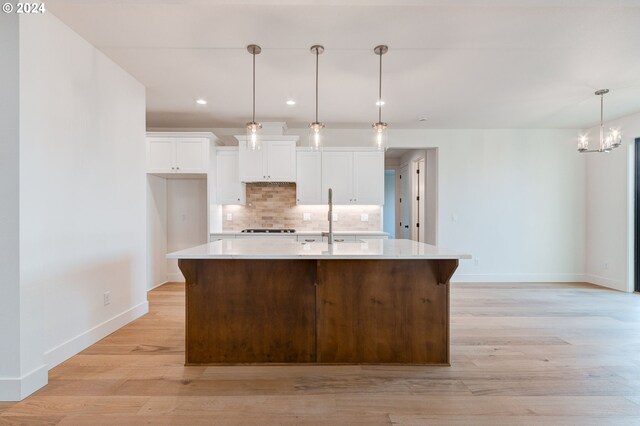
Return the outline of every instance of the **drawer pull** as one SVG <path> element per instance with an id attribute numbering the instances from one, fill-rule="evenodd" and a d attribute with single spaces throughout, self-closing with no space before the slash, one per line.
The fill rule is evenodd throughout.
<path id="1" fill-rule="evenodd" d="M 305 239 L 306 242 L 315 242 L 315 239 Z"/>

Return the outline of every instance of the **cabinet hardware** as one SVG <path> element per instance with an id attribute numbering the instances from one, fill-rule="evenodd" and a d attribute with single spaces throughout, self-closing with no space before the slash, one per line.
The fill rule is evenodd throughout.
<path id="1" fill-rule="evenodd" d="M 346 240 L 342 239 L 334 239 L 335 242 L 343 242 Z"/>
<path id="2" fill-rule="evenodd" d="M 316 240 L 312 239 L 305 239 L 306 242 L 313 242 Z"/>

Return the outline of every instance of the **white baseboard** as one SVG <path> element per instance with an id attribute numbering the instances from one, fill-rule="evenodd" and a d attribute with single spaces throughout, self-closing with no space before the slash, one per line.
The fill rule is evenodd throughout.
<path id="1" fill-rule="evenodd" d="M 48 366 L 44 364 L 19 378 L 0 378 L 0 401 L 20 401 L 44 386 L 48 383 Z"/>
<path id="2" fill-rule="evenodd" d="M 152 288 L 147 289 L 147 293 L 148 292 L 165 284 L 171 281 L 165 281 L 163 282 L 162 282 L 151 287 Z"/>
<path id="3" fill-rule="evenodd" d="M 604 277 L 592 274 L 585 274 L 585 281 L 592 284 L 624 292 L 628 292 L 627 286 L 625 282 L 614 280 Z"/>
<path id="4" fill-rule="evenodd" d="M 95 343 L 105 337 L 132 321 L 140 317 L 148 312 L 149 302 L 145 301 L 133 307 L 72 338 L 58 346 L 50 350 L 45 352 L 44 356 L 48 369 L 51 369 Z"/>
<path id="5" fill-rule="evenodd" d="M 167 276 L 167 282 L 185 282 L 185 279 L 183 275 L 179 272 L 177 273 L 168 273 Z"/>
<path id="6" fill-rule="evenodd" d="M 454 274 L 451 280 L 452 283 L 468 283 L 477 282 L 481 283 L 492 282 L 585 282 L 585 274 L 579 274 L 566 273 L 555 274 L 550 274 Z"/>

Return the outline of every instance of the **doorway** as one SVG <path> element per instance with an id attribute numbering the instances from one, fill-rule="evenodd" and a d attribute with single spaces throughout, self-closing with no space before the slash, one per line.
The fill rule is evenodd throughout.
<path id="1" fill-rule="evenodd" d="M 395 176 L 395 197 L 387 196 L 393 194 L 393 188 L 385 184 L 385 203 L 383 215 L 383 219 L 386 224 L 388 213 L 395 210 L 395 238 L 413 240 L 437 246 L 438 224 L 438 171 L 437 148 L 412 149 L 392 148 L 385 152 L 385 178 L 393 172 Z M 389 232 L 385 224 L 385 232 Z"/>
<path id="2" fill-rule="evenodd" d="M 410 227 L 411 219 L 411 201 L 410 203 L 412 188 L 412 184 L 408 164 L 404 164 L 400 168 L 398 179 L 399 185 L 398 204 L 400 212 L 399 229 L 399 238 L 404 239 L 411 239 L 411 231 Z"/>
<path id="3" fill-rule="evenodd" d="M 413 161 L 411 176 L 412 182 L 411 186 L 412 190 L 411 197 L 412 214 L 411 216 L 413 219 L 410 225 L 411 233 L 411 239 L 420 242 L 425 242 L 424 234 L 425 214 L 425 190 L 426 186 L 425 175 L 425 159 L 424 157 L 418 158 Z"/>
<path id="4" fill-rule="evenodd" d="M 384 195 L 385 193 L 383 211 L 383 231 L 389 234 L 389 239 L 396 239 L 396 208 L 395 204 L 396 194 L 396 169 L 385 169 L 384 186 Z"/>
<path id="5" fill-rule="evenodd" d="M 634 291 L 640 292 L 640 138 L 636 138 L 634 148 L 635 148 L 634 155 L 634 185 L 635 183 L 634 192 Z"/>

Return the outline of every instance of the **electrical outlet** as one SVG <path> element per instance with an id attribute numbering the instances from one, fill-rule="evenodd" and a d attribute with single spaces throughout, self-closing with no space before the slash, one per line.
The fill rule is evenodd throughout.
<path id="1" fill-rule="evenodd" d="M 609 268 L 609 264 L 608 262 L 604 262 L 603 264 L 603 268 L 606 270 L 610 269 Z"/>
<path id="2" fill-rule="evenodd" d="M 334 221 L 338 221 L 338 215 L 337 213 L 333 213 L 332 220 L 332 221 L 336 222 Z"/>
<path id="3" fill-rule="evenodd" d="M 110 291 L 105 291 L 103 295 L 103 301 L 105 307 L 111 303 Z"/>
<path id="4" fill-rule="evenodd" d="M 480 262 L 480 259 L 479 258 L 475 258 L 474 260 L 474 264 L 475 266 L 479 266 Z"/>
<path id="5" fill-rule="evenodd" d="M 361 221 L 364 222 L 368 222 L 368 214 L 366 213 L 362 213 L 361 216 Z"/>
<path id="6" fill-rule="evenodd" d="M 227 213 L 226 215 L 226 219 L 227 221 L 231 221 L 233 220 L 233 216 L 232 213 Z"/>
<path id="7" fill-rule="evenodd" d="M 311 213 L 305 213 L 307 212 L 303 213 L 303 221 L 310 221 L 311 219 Z"/>

